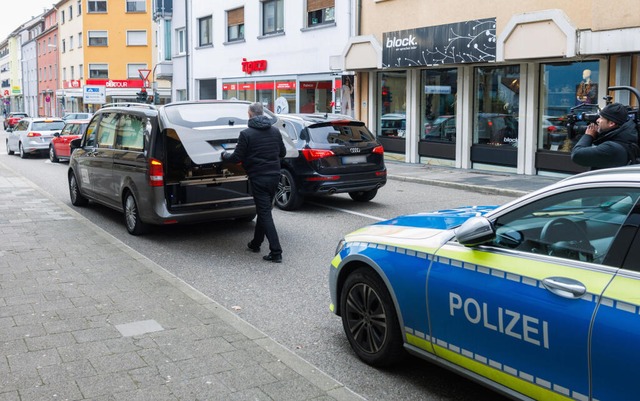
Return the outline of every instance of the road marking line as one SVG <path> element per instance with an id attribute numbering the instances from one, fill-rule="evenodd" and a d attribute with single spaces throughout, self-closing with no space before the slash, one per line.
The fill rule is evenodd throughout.
<path id="1" fill-rule="evenodd" d="M 368 218 L 374 220 L 378 221 L 382 221 L 389 220 L 386 218 L 382 218 L 362 213 L 352 211 L 345 209 L 335 207 L 317 203 L 315 202 L 308 202 L 311 204 L 322 207 L 335 210 L 338 211 L 351 214 Z"/>

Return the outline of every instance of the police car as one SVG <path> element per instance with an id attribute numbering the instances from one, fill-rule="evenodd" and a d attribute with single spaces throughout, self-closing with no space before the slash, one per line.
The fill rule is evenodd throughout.
<path id="1" fill-rule="evenodd" d="M 359 358 L 370 365 L 383 366 L 401 362 L 405 351 L 445 366 L 515 399 L 564 400 L 637 400 L 640 384 L 634 367 L 640 356 L 640 167 L 631 166 L 584 173 L 566 179 L 501 206 L 470 207 L 404 216 L 367 226 L 349 234 L 340 242 L 330 268 L 331 310 L 341 317 L 348 341 Z"/>

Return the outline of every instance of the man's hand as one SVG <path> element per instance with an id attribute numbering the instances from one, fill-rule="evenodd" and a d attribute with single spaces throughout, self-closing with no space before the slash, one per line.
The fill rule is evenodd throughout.
<path id="1" fill-rule="evenodd" d="M 592 124 L 589 124 L 585 131 L 585 134 L 591 136 L 592 138 L 596 138 L 598 131 L 598 126 L 594 123 L 590 123 Z"/>

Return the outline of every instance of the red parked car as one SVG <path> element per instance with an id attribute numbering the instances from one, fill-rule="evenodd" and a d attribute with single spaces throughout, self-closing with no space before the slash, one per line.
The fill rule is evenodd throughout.
<path id="1" fill-rule="evenodd" d="M 89 124 L 90 120 L 86 119 L 87 120 L 68 120 L 60 133 L 55 134 L 51 141 L 49 149 L 49 157 L 52 162 L 56 163 L 63 159 L 68 160 L 70 157 L 70 144 L 71 140 L 81 137 Z"/>
<path id="2" fill-rule="evenodd" d="M 23 118 L 28 117 L 28 114 L 24 112 L 10 112 L 8 116 L 5 118 L 4 123 L 4 128 L 5 130 L 12 129 L 15 127 L 18 122 L 19 121 Z"/>

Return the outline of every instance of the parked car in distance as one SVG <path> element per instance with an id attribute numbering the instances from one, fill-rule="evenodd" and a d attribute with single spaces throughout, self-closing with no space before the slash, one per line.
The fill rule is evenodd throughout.
<path id="1" fill-rule="evenodd" d="M 26 158 L 30 155 L 42 155 L 48 153 L 51 140 L 56 133 L 60 133 L 64 126 L 64 121 L 60 118 L 42 118 L 44 117 L 32 118 L 28 117 L 20 120 L 15 127 L 8 135 L 6 141 L 6 148 L 9 155 L 12 155 L 17 152 L 21 158 Z"/>
<path id="2" fill-rule="evenodd" d="M 402 138 L 406 138 L 406 115 L 399 113 L 388 113 L 381 116 L 381 136 Z"/>
<path id="3" fill-rule="evenodd" d="M 10 130 L 14 128 L 18 121 L 22 119 L 23 118 L 28 117 L 28 114 L 24 112 L 10 112 L 5 119 L 3 123 L 4 125 L 4 129 L 6 130 Z"/>
<path id="4" fill-rule="evenodd" d="M 640 357 L 640 165 L 593 171 L 575 175 L 500 206 L 472 206 L 396 217 L 361 228 L 347 235 L 340 241 L 329 269 L 330 310 L 341 317 L 344 332 L 354 352 L 363 362 L 375 366 L 391 366 L 403 360 L 405 352 L 439 364 L 490 387 L 514 399 L 531 400 L 630 400 L 638 397 L 637 371 L 628 367 Z"/>
<path id="5" fill-rule="evenodd" d="M 345 115 L 335 114 L 301 114 L 286 114 L 280 115 L 284 122 L 284 129 L 299 151 L 298 157 L 285 159 L 282 166 L 280 183 L 275 201 L 276 206 L 284 210 L 295 210 L 303 204 L 305 197 L 315 195 L 327 195 L 339 193 L 348 193 L 353 200 L 363 202 L 369 201 L 375 197 L 379 188 L 386 184 L 387 177 L 383 148 L 373 135 L 362 122 Z"/>
<path id="6" fill-rule="evenodd" d="M 61 159 L 68 160 L 70 156 L 70 144 L 71 140 L 81 137 L 84 131 L 88 125 L 90 120 L 87 119 L 83 120 L 67 120 L 62 130 L 59 134 L 55 132 L 49 147 L 49 157 L 52 163 L 58 163 Z"/>
<path id="7" fill-rule="evenodd" d="M 428 141 L 439 142 L 455 143 L 456 139 L 456 115 L 442 115 L 437 117 L 432 121 L 425 122 L 423 137 L 422 135 L 422 140 Z"/>
<path id="8" fill-rule="evenodd" d="M 90 200 L 123 212 L 126 229 L 133 235 L 143 234 L 151 225 L 163 225 L 231 219 L 250 222 L 256 215 L 255 207 L 246 173 L 239 164 L 221 162 L 222 151 L 235 149 L 240 131 L 247 128 L 249 101 L 206 101 L 176 102 L 161 106 L 156 106 L 139 103 L 121 103 L 105 105 L 95 113 L 82 137 L 71 141 L 71 154 L 68 172 L 68 183 L 71 201 L 74 206 L 85 206 Z M 282 130 L 289 157 L 293 157 L 298 152 Z M 266 109 L 264 113 L 273 120 L 275 126 L 282 129 L 282 122 Z"/>
<path id="9" fill-rule="evenodd" d="M 67 113 L 61 118 L 66 121 L 71 120 L 87 120 L 91 118 L 93 114 L 94 113 L 82 112 L 70 112 L 72 113 Z"/>

